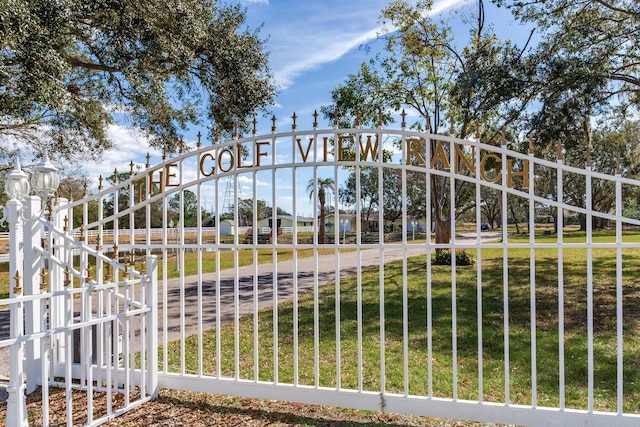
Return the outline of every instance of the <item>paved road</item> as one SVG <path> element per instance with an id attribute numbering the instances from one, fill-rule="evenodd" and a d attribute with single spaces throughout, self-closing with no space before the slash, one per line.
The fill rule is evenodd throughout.
<path id="1" fill-rule="evenodd" d="M 181 312 L 179 303 L 181 294 L 180 279 L 167 280 L 167 299 L 170 303 L 167 312 L 167 342 L 177 340 L 183 335 L 188 336 L 198 332 L 198 313 L 196 309 L 199 300 L 197 279 L 193 276 L 185 278 L 183 295 L 185 307 L 195 308 Z M 316 274 L 319 287 L 336 281 L 336 256 L 332 254 L 317 257 L 317 263 L 313 257 L 297 259 L 296 271 L 298 294 L 313 289 Z M 357 251 L 339 253 L 339 277 L 347 277 L 357 274 L 359 264 L 363 268 L 380 265 L 380 249 L 369 249 Z M 239 301 L 238 312 L 240 316 L 252 313 L 254 306 L 254 265 L 238 268 Z M 233 269 L 220 271 L 220 293 L 221 323 L 232 321 L 235 315 L 234 301 L 235 273 Z M 203 309 L 203 331 L 215 327 L 216 317 L 216 299 L 215 295 L 216 273 L 203 275 L 202 291 Z M 273 302 L 274 264 L 260 264 L 257 271 L 258 303 L 259 309 L 271 306 Z M 294 289 L 294 263 L 290 261 L 283 261 L 276 264 L 277 278 L 278 300 L 282 301 L 293 297 Z M 384 247 L 384 263 L 399 260 L 406 256 L 413 256 L 426 253 L 423 247 L 417 248 L 408 246 L 405 253 L 402 247 Z M 163 330 L 163 319 L 160 318 L 160 330 Z M 162 290 L 160 299 L 162 303 Z"/>
<path id="2" fill-rule="evenodd" d="M 197 276 L 186 276 L 184 280 L 184 305 L 187 309 L 181 314 L 180 296 L 181 292 L 180 279 L 168 279 L 167 284 L 167 340 L 172 341 L 179 339 L 183 333 L 188 336 L 198 332 L 198 313 L 196 309 L 199 298 Z M 313 289 L 315 272 L 317 272 L 319 286 L 334 282 L 336 277 L 335 254 L 318 256 L 317 265 L 313 257 L 299 259 L 296 266 L 298 293 Z M 368 249 L 364 250 L 339 253 L 340 277 L 350 276 L 357 273 L 358 257 L 362 268 L 379 265 L 380 249 Z M 221 322 L 227 322 L 234 319 L 234 301 L 235 273 L 234 268 L 220 271 Z M 238 268 L 239 303 L 239 315 L 246 315 L 253 311 L 254 265 Z M 203 275 L 202 291 L 203 299 L 203 330 L 215 327 L 216 317 L 215 305 L 216 272 Z M 273 304 L 273 264 L 259 264 L 258 269 L 258 281 L 259 309 Z M 294 266 L 292 261 L 282 261 L 277 264 L 278 299 L 282 301 L 292 297 L 294 282 L 293 278 Z M 9 377 L 9 361 L 8 348 L 1 348 L 0 353 L 0 381 Z M 384 248 L 384 262 L 395 261 L 405 256 L 402 247 Z M 8 337 L 9 310 L 0 310 L 0 337 Z M 160 311 L 160 331 L 163 331 L 162 303 L 164 291 L 161 284 L 159 291 Z M 406 257 L 424 253 L 424 248 L 413 248 L 408 246 Z"/>

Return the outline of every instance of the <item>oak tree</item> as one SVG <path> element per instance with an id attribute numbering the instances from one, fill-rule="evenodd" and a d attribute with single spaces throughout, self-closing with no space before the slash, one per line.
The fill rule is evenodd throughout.
<path id="1" fill-rule="evenodd" d="M 112 144 L 106 130 L 114 121 L 134 127 L 148 137 L 151 145 L 173 150 L 187 126 L 204 122 L 221 131 L 231 131 L 235 123 L 242 127 L 249 118 L 271 105 L 275 92 L 263 41 L 257 32 L 245 28 L 245 11 L 241 7 L 222 5 L 214 0 L 152 0 L 142 1 L 120 0 L 5 0 L 0 5 L 0 141 L 5 152 L 15 146 L 26 144 L 36 151 L 48 148 L 50 152 L 66 158 L 97 157 Z"/>

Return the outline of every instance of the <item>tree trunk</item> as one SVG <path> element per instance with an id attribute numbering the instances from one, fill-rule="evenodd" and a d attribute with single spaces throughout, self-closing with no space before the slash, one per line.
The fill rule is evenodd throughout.
<path id="1" fill-rule="evenodd" d="M 320 199 L 320 221 L 318 233 L 318 243 L 320 244 L 324 244 L 325 240 L 325 217 L 324 200 Z"/>
<path id="2" fill-rule="evenodd" d="M 586 218 L 586 214 L 580 213 L 578 214 L 580 227 L 579 231 L 586 231 L 586 222 L 587 222 Z"/>
<path id="3" fill-rule="evenodd" d="M 437 179 L 436 176 L 432 175 L 432 193 L 434 210 L 435 228 L 435 236 L 437 244 L 446 244 L 450 243 L 451 233 L 451 219 L 450 215 L 445 218 L 443 214 L 443 203 L 440 202 L 440 184 Z M 441 248 L 436 249 L 436 253 L 440 253 L 443 249 Z"/>
<path id="4" fill-rule="evenodd" d="M 449 243 L 451 236 L 451 222 L 450 218 L 442 219 L 440 214 L 436 212 L 435 219 L 435 233 L 436 243 Z M 440 249 L 436 249 L 436 252 L 439 252 L 443 249 L 439 248 Z"/>
<path id="5" fill-rule="evenodd" d="M 510 206 L 510 209 L 512 217 L 515 223 L 516 230 L 516 234 L 520 235 L 519 220 L 517 217 L 517 215 L 513 206 Z"/>

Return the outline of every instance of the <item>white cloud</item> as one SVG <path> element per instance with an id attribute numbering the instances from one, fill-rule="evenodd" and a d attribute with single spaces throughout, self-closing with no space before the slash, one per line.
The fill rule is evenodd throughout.
<path id="1" fill-rule="evenodd" d="M 130 162 L 133 161 L 136 166 L 144 167 L 146 160 L 145 156 L 148 153 L 157 159 L 161 154 L 158 150 L 150 148 L 146 138 L 141 134 L 133 129 L 119 125 L 111 125 L 107 132 L 109 137 L 114 143 L 113 148 L 104 152 L 100 161 L 84 168 L 95 190 L 98 184 L 98 179 L 100 175 L 104 178 L 111 176 L 116 168 L 120 172 L 128 172 L 130 169 Z"/>
<path id="2" fill-rule="evenodd" d="M 362 24 L 375 21 L 379 12 L 374 10 L 364 11 L 360 9 L 350 14 L 345 12 L 337 16 L 331 15 L 332 19 L 320 20 L 309 20 L 303 30 L 295 29 L 291 31 L 292 36 L 287 36 L 287 29 L 283 28 L 279 35 L 283 40 L 274 35 L 274 40 L 282 50 L 272 52 L 272 59 L 275 59 L 275 67 L 274 76 L 279 87 L 285 89 L 294 83 L 295 79 L 306 72 L 314 70 L 325 64 L 336 61 L 352 50 L 371 40 L 375 39 L 382 31 L 382 26 L 362 28 Z M 468 0 L 443 0 L 436 3 L 431 11 L 431 15 L 437 15 Z M 386 28 L 391 32 L 395 28 Z"/>
<path id="3" fill-rule="evenodd" d="M 351 50 L 359 46 L 365 42 L 374 38 L 378 35 L 381 29 L 377 28 L 362 34 L 346 34 L 336 35 L 332 41 L 328 37 L 322 36 L 323 41 L 322 46 L 311 47 L 307 50 L 311 51 L 307 56 L 297 61 L 288 63 L 274 73 L 275 78 L 277 83 L 280 87 L 285 89 L 291 85 L 296 77 L 303 73 L 317 68 L 327 63 L 335 61 L 339 59 Z"/>

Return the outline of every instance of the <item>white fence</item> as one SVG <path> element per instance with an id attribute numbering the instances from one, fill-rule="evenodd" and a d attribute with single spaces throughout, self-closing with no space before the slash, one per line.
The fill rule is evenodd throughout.
<path id="1" fill-rule="evenodd" d="M 10 200 L 5 210 L 10 229 L 10 298 L 0 299 L 0 307 L 10 314 L 9 335 L 0 337 L 0 350 L 10 350 L 10 376 L 5 421 L 7 426 L 48 425 L 98 425 L 157 396 L 157 306 L 158 289 L 156 256 L 147 256 L 145 270 L 141 272 L 107 257 L 95 250 L 81 244 L 60 227 L 62 216 L 56 214 L 54 222 L 46 222 L 39 216 L 40 198 L 31 196 L 24 207 L 17 200 Z M 41 396 L 39 407 L 27 410 L 25 394 L 36 392 Z M 49 232 L 43 240 L 45 227 Z"/>
<path id="2" fill-rule="evenodd" d="M 181 154 L 90 197 L 90 201 L 121 207 L 107 217 L 101 208 L 96 219 L 85 213 L 80 224 L 69 225 L 68 235 L 79 232 L 77 245 L 85 247 L 91 232 L 100 236 L 92 252 L 99 259 L 109 252 L 117 265 L 136 264 L 130 253 L 159 254 L 158 329 L 159 353 L 157 379 L 159 387 L 498 423 L 526 425 L 605 425 L 634 426 L 640 424 L 640 365 L 637 361 L 640 315 L 634 305 L 640 285 L 638 239 L 623 232 L 624 225 L 639 226 L 640 221 L 623 216 L 623 195 L 640 186 L 638 181 L 563 164 L 562 158 L 553 161 L 473 141 L 409 131 L 353 128 L 287 132 L 233 140 Z M 368 234 L 356 220 L 351 240 L 343 240 L 338 226 L 323 238 L 319 229 L 320 214 L 311 230 L 293 227 L 289 236 L 274 235 L 268 243 L 246 242 L 240 234 L 224 240 L 218 232 L 204 244 L 205 227 L 133 231 L 133 225 L 159 215 L 168 226 L 168 200 L 177 205 L 184 224 L 184 193 L 189 190 L 202 206 L 204 197 L 221 209 L 231 188 L 231 198 L 253 199 L 253 223 L 257 223 L 258 200 L 266 200 L 274 213 L 282 200 L 293 200 L 293 218 L 300 212 L 319 212 L 318 186 L 329 177 L 336 186 L 353 173 L 356 194 L 362 194 L 362 180 L 373 175 L 379 201 L 393 196 L 401 200 L 400 215 L 403 233 L 400 240 L 388 241 L 383 228 Z M 526 212 L 530 233 L 512 239 L 505 227 L 492 242 L 484 240 L 480 227 L 486 192 L 497 198 L 504 219 L 515 202 Z M 557 235 L 535 234 L 536 205 L 562 212 L 573 212 L 586 217 L 586 230 L 577 238 L 559 226 Z M 475 205 L 475 228 L 470 235 L 460 236 L 454 218 L 462 186 L 467 190 L 465 202 Z M 409 220 L 422 217 L 425 224 L 438 223 L 437 232 L 414 241 Z M 563 193 L 567 179 L 584 183 L 585 199 L 573 201 Z M 466 250 L 474 262 L 469 267 L 452 255 L 443 266 L 435 261 L 447 251 Z M 593 218 L 608 220 L 614 229 L 604 237 L 593 232 Z M 87 199 L 55 207 L 56 215 L 71 217 L 72 208 L 87 206 Z M 445 218 L 435 216 L 435 193 L 448 200 Z M 613 206 L 600 209 L 594 194 L 605 187 Z M 383 204 L 377 208 L 379 224 L 399 214 Z M 106 224 L 116 229 L 128 226 L 128 234 L 114 234 L 105 249 Z M 396 146 L 403 147 L 399 159 L 385 164 L 382 151 L 397 152 Z M 141 203 L 125 198 L 143 188 Z M 313 200 L 299 189 L 313 183 Z M 330 202 L 334 212 L 341 212 L 337 196 Z M 394 178 L 397 187 L 389 188 L 383 177 Z M 356 205 L 355 217 L 362 217 L 362 204 Z M 421 209 L 421 215 L 409 212 L 409 208 Z M 497 167 L 488 172 L 489 159 Z M 165 174 L 172 167 L 181 173 Z"/>

